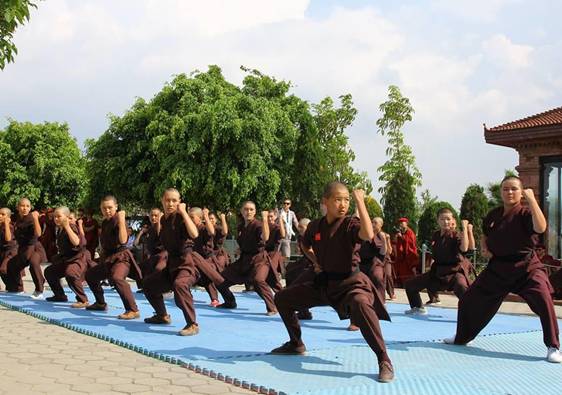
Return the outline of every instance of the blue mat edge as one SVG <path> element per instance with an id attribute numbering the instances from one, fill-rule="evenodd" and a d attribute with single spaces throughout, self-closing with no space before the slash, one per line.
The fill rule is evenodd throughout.
<path id="1" fill-rule="evenodd" d="M 145 348 L 105 335 L 88 330 L 36 312 L 32 309 L 13 305 L 0 299 L 0 305 L 14 311 L 22 313 L 41 320 L 73 331 L 82 334 L 93 337 L 98 339 L 158 360 L 164 362 L 180 366 L 194 372 L 219 381 L 262 394 L 271 395 L 288 395 L 284 392 L 271 388 L 235 378 L 190 362 L 186 362 L 179 358 L 169 356 L 159 352 L 149 351 Z M 529 330 L 523 331 L 483 334 L 479 336 L 486 337 L 523 333 L 529 333 L 542 332 L 542 330 Z M 433 343 L 442 341 L 438 339 L 433 340 L 397 341 L 393 344 Z M 263 355 L 267 355 L 269 353 L 251 353 L 241 356 L 230 356 L 224 358 L 240 358 Z"/>

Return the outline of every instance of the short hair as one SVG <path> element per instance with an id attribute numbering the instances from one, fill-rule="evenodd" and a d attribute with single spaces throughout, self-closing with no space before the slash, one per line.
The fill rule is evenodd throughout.
<path id="1" fill-rule="evenodd" d="M 521 177 L 519 177 L 515 175 L 506 175 L 502 180 L 500 183 L 500 187 L 505 181 L 513 179 L 518 181 L 521 187 L 522 190 L 523 188 L 523 184 L 520 178 Z"/>
<path id="2" fill-rule="evenodd" d="M 162 196 L 163 196 L 167 193 L 177 193 L 181 198 L 181 195 L 178 189 L 171 187 L 165 189 Z"/>
<path id="3" fill-rule="evenodd" d="M 189 213 L 192 214 L 192 213 L 197 216 L 201 218 L 203 214 L 202 209 L 199 207 L 193 207 L 189 209 Z"/>
<path id="4" fill-rule="evenodd" d="M 269 213 L 274 213 L 276 217 L 277 216 L 278 216 L 279 213 L 277 209 L 275 208 L 271 208 L 273 209 L 269 209 L 268 212 Z"/>
<path id="5" fill-rule="evenodd" d="M 116 206 L 119 203 L 114 195 L 107 195 L 102 198 L 101 203 L 108 201 L 113 201 Z"/>
<path id="6" fill-rule="evenodd" d="M 5 211 L 7 216 L 11 216 L 12 215 L 12 211 L 8 208 L 6 207 L 2 207 L 1 209 L 0 207 L 0 211 L 4 210 Z"/>
<path id="7" fill-rule="evenodd" d="M 382 217 L 380 217 L 376 216 L 378 217 L 374 217 L 372 221 L 375 222 L 380 222 L 381 226 L 384 225 L 384 221 Z"/>
<path id="8" fill-rule="evenodd" d="M 454 214 L 453 212 L 450 208 L 446 207 L 441 207 L 437 212 L 437 218 L 438 218 L 443 214 L 451 214 L 454 218 Z"/>
<path id="9" fill-rule="evenodd" d="M 150 212 L 155 211 L 155 210 L 159 212 L 161 212 L 161 209 L 157 207 L 154 207 L 150 209 Z"/>
<path id="10" fill-rule="evenodd" d="M 26 197 L 21 197 L 18 201 L 18 207 L 23 201 L 27 201 L 31 206 L 31 201 Z"/>
<path id="11" fill-rule="evenodd" d="M 329 183 L 325 186 L 325 188 L 322 197 L 327 199 L 331 197 L 336 189 L 345 189 L 347 192 L 348 190 L 347 186 L 343 183 L 339 181 L 333 181 Z"/>
<path id="12" fill-rule="evenodd" d="M 255 207 L 253 208 L 256 208 L 256 205 L 254 201 L 250 200 L 247 200 L 242 203 L 241 207 L 242 209 L 245 205 L 250 204 L 251 204 Z"/>
<path id="13" fill-rule="evenodd" d="M 70 209 L 66 206 L 62 206 L 58 207 L 54 210 L 57 211 L 62 212 L 64 215 L 69 216 L 70 214 Z"/>

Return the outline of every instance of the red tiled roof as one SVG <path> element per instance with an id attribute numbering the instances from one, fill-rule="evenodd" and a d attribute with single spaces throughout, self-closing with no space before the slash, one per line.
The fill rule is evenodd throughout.
<path id="1" fill-rule="evenodd" d="M 531 116 L 518 120 L 500 125 L 487 129 L 487 131 L 505 131 L 523 129 L 556 125 L 562 125 L 562 106 L 548 111 Z"/>

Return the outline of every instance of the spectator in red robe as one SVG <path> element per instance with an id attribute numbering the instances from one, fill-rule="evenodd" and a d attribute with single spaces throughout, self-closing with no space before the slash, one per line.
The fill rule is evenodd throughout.
<path id="1" fill-rule="evenodd" d="M 408 227 L 408 218 L 399 218 L 399 231 L 396 235 L 396 255 L 394 267 L 398 283 L 401 287 L 408 280 L 418 274 L 419 254 L 418 256 L 416 237 L 415 233 Z"/>

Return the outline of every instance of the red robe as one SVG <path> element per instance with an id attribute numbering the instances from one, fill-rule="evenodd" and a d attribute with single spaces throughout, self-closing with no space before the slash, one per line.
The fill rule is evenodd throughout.
<path id="1" fill-rule="evenodd" d="M 417 250 L 416 235 L 409 227 L 404 234 L 398 233 L 396 237 L 396 248 L 395 271 L 398 282 L 403 285 L 404 282 L 415 276 L 412 269 L 418 267 L 419 258 Z"/>

